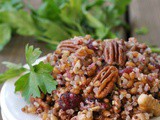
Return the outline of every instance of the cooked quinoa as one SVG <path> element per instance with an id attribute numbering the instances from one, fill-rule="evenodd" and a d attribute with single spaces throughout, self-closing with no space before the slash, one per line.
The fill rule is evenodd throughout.
<path id="1" fill-rule="evenodd" d="M 135 38 L 131 38 L 127 41 L 117 39 L 95 40 L 88 35 L 84 37 L 75 37 L 71 39 L 67 40 L 61 42 L 56 49 L 53 54 L 49 54 L 44 62 L 49 62 L 54 68 L 52 73 L 51 73 L 53 77 L 58 83 L 57 89 L 52 92 L 52 94 L 46 94 L 41 93 L 41 98 L 30 98 L 31 104 L 30 106 L 26 106 L 22 109 L 24 112 L 36 114 L 40 115 L 43 120 L 148 120 L 155 116 L 160 116 L 160 109 L 159 105 L 160 95 L 159 88 L 160 90 L 160 57 L 156 53 L 152 53 L 150 48 L 146 44 L 142 43 L 138 43 Z M 150 98 L 154 102 L 145 102 L 145 97 L 146 99 Z M 152 103 L 157 103 L 157 107 L 155 110 L 155 105 Z"/>

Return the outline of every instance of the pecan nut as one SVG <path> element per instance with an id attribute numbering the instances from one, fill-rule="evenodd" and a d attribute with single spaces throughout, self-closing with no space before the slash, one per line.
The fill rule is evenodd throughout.
<path id="1" fill-rule="evenodd" d="M 160 104 L 158 100 L 152 97 L 152 95 L 142 94 L 141 94 L 138 99 L 139 109 L 142 111 L 146 112 L 153 113 L 154 116 L 160 116 Z"/>
<path id="2" fill-rule="evenodd" d="M 114 85 L 118 78 L 118 69 L 116 67 L 112 66 L 107 66 L 103 68 L 97 75 L 94 79 L 93 82 L 93 86 L 94 84 L 93 90 L 95 94 L 95 97 L 98 98 L 103 98 L 107 96 L 112 91 L 114 87 Z M 99 84 L 97 84 L 96 86 L 97 81 L 101 83 Z"/>
<path id="3" fill-rule="evenodd" d="M 81 47 L 80 46 L 80 45 L 82 41 L 79 40 L 79 42 L 77 38 L 76 40 L 74 39 L 72 40 L 67 40 L 63 41 L 58 45 L 58 49 L 65 50 L 72 52 L 74 52 Z"/>
<path id="4" fill-rule="evenodd" d="M 125 41 L 121 40 L 120 41 L 116 39 L 117 40 L 110 40 L 112 41 L 106 40 L 104 41 L 105 45 L 104 49 L 104 53 L 102 54 L 104 54 L 104 58 L 107 63 L 107 64 L 112 65 L 117 64 L 121 66 L 123 66 L 125 64 L 126 58 L 125 47 L 124 42 Z"/>

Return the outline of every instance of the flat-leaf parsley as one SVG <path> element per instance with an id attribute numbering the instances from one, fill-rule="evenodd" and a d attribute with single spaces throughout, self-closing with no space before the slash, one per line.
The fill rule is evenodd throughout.
<path id="1" fill-rule="evenodd" d="M 22 92 L 22 95 L 26 101 L 29 101 L 29 99 L 31 96 L 36 97 L 40 97 L 40 93 L 43 92 L 44 94 L 49 93 L 56 89 L 57 82 L 54 80 L 51 74 L 53 67 L 48 63 L 41 62 L 38 64 L 33 66 L 32 64 L 37 60 L 41 53 L 41 52 L 38 48 L 34 49 L 33 46 L 28 46 L 27 44 L 25 51 L 26 58 L 27 64 L 28 64 L 30 68 L 29 72 L 28 72 L 22 76 L 16 81 L 15 86 L 15 92 L 19 91 Z"/>

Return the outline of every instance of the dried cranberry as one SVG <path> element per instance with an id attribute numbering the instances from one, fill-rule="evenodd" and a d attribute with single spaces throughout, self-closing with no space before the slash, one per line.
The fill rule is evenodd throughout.
<path id="1" fill-rule="evenodd" d="M 127 73 L 128 74 L 132 72 L 133 70 L 133 68 L 132 67 L 129 67 L 119 70 L 119 74 L 121 77 L 123 73 Z"/>
<path id="2" fill-rule="evenodd" d="M 60 98 L 58 102 L 61 109 L 65 110 L 69 109 L 73 109 L 79 106 L 80 102 L 82 101 L 82 97 L 79 95 L 78 95 L 68 92 L 64 93 L 60 96 Z"/>

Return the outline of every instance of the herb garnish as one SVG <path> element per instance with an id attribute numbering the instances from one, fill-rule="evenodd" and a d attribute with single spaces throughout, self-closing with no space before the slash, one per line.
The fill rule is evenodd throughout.
<path id="1" fill-rule="evenodd" d="M 35 48 L 32 46 L 28 46 L 27 44 L 25 51 L 26 61 L 30 69 L 28 71 L 27 69 L 22 67 L 22 65 L 18 64 L 19 65 L 7 62 L 4 62 L 4 63 L 9 69 L 4 73 L 0 75 L 0 81 L 1 83 L 11 78 L 18 76 L 24 72 L 25 71 L 27 72 L 19 78 L 15 83 L 15 92 L 19 91 L 22 92 L 22 96 L 23 96 L 25 100 L 29 102 L 29 99 L 31 96 L 36 97 L 40 97 L 40 93 L 43 92 L 44 94 L 49 93 L 56 89 L 57 82 L 54 80 L 51 74 L 53 67 L 48 63 L 40 62 L 39 64 L 35 65 L 32 64 L 38 59 L 42 52 L 38 49 L 40 48 L 33 49 Z"/>

